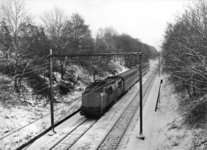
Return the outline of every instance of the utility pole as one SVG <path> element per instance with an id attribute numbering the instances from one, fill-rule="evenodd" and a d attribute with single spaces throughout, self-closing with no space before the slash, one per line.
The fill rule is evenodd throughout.
<path id="1" fill-rule="evenodd" d="M 140 77 L 139 75 L 140 79 L 140 132 L 138 138 L 144 140 L 145 138 L 143 134 L 143 112 L 142 108 L 143 104 L 141 103 L 143 103 L 142 94 L 142 54 L 140 50 L 139 59 L 139 67 Z"/>
<path id="2" fill-rule="evenodd" d="M 52 82 L 52 78 L 53 64 L 52 66 L 53 62 L 52 59 L 54 58 L 50 57 L 50 106 L 51 110 L 50 108 L 51 112 L 51 125 L 53 133 L 55 133 L 54 128 L 54 113 L 53 98 L 53 91 Z M 52 49 L 50 49 L 50 56 L 52 56 Z"/>

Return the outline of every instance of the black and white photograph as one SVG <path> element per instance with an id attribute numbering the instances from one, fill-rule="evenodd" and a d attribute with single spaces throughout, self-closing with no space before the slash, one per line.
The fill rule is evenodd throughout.
<path id="1" fill-rule="evenodd" d="M 0 0 L 0 150 L 207 150 L 207 33 L 207 0 Z"/>

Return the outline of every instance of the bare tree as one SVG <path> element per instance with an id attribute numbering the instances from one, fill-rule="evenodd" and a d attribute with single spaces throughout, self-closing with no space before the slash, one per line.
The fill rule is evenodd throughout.
<path id="1" fill-rule="evenodd" d="M 199 1 L 196 3 L 194 3 L 194 7 L 190 6 L 188 8 L 182 16 L 178 17 L 176 24 L 169 24 L 166 33 L 165 37 L 165 41 L 163 44 L 163 55 L 165 62 L 165 70 L 171 74 L 175 80 L 181 81 L 187 88 L 190 97 L 191 95 L 191 87 L 193 90 L 193 94 L 196 95 L 196 88 L 201 90 L 206 88 L 207 84 L 207 64 L 206 55 L 207 41 L 206 43 L 207 37 L 207 6 L 205 1 Z"/>
<path id="2" fill-rule="evenodd" d="M 8 49 L 7 54 L 11 58 L 15 59 L 16 63 L 18 63 L 17 56 L 20 55 L 21 49 L 20 51 L 21 44 L 19 36 L 20 36 L 21 28 L 21 24 L 24 23 L 31 23 L 31 18 L 27 13 L 24 2 L 23 0 L 9 0 L 8 2 L 3 5 L 2 6 L 3 20 L 8 28 L 10 34 L 13 38 L 13 42 L 10 48 Z"/>
<path id="3" fill-rule="evenodd" d="M 68 19 L 67 18 L 64 11 L 56 7 L 54 9 L 48 12 L 45 12 L 41 17 L 42 22 L 43 22 L 47 33 L 51 41 L 51 46 L 56 52 L 60 54 L 64 52 L 64 50 L 68 43 L 68 40 L 65 41 L 63 37 L 65 27 Z M 60 59 L 61 71 L 61 77 L 63 80 L 64 72 L 64 63 L 62 59 Z"/>
<path id="4" fill-rule="evenodd" d="M 28 40 L 26 43 L 25 41 L 22 37 L 22 31 L 25 25 L 26 24 L 30 24 L 32 21 L 32 17 L 28 15 L 27 11 L 25 7 L 25 4 L 23 0 L 10 0 L 6 2 L 8 3 L 4 3 L 1 8 L 2 10 L 3 19 L 1 23 L 1 34 L 0 32 L 1 39 L 1 43 L 0 43 L 2 48 L 1 51 L 3 51 L 3 56 L 7 61 L 7 62 L 11 68 L 11 71 L 13 71 L 15 76 L 14 77 L 14 87 L 16 92 L 19 92 L 19 88 L 21 87 L 21 81 L 22 71 L 20 68 L 24 67 L 23 71 L 24 70 L 28 67 L 32 60 L 27 60 L 23 59 L 25 56 L 25 52 L 28 51 L 32 44 L 33 44 L 34 40 Z"/>
<path id="5" fill-rule="evenodd" d="M 63 30 L 65 26 L 67 19 L 66 15 L 65 15 L 64 11 L 56 7 L 51 11 L 50 12 L 46 12 L 41 16 L 41 20 L 42 20 L 45 26 L 46 31 L 50 38 L 54 40 L 60 40 L 61 35 L 62 37 L 63 31 Z"/>

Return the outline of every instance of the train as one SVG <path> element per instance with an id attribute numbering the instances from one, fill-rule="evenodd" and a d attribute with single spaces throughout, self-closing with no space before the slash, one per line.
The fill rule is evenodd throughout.
<path id="1" fill-rule="evenodd" d="M 125 94 L 133 85 L 139 81 L 139 66 L 137 66 L 127 71 L 115 76 L 109 77 L 104 80 L 99 81 L 91 83 L 85 90 L 82 94 L 81 102 L 82 102 L 80 110 L 80 114 L 88 118 L 91 117 L 101 117 L 111 106 L 117 102 L 119 98 Z M 142 65 L 142 75 L 144 76 L 149 70 L 149 63 L 146 63 Z"/>

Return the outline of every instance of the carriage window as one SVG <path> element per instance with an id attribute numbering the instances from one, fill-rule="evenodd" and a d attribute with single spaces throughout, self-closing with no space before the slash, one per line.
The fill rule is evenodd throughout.
<path id="1" fill-rule="evenodd" d="M 122 84 L 122 82 L 118 82 L 118 88 L 120 88 Z"/>
<path id="2" fill-rule="evenodd" d="M 112 87 L 110 87 L 106 89 L 106 92 L 109 94 L 113 93 L 113 91 Z"/>

